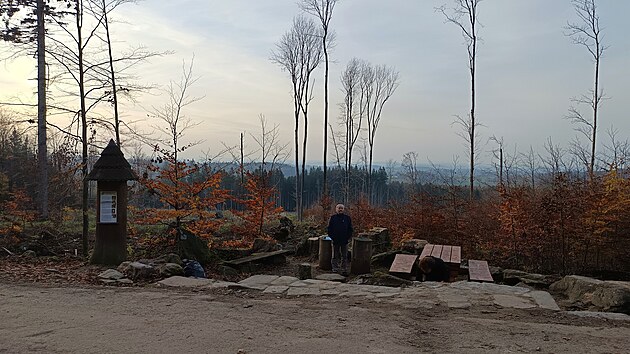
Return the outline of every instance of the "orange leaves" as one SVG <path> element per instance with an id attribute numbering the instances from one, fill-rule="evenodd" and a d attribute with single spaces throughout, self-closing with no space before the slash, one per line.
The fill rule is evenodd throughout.
<path id="1" fill-rule="evenodd" d="M 17 190 L 9 194 L 9 199 L 0 204 L 0 213 L 1 221 L 4 221 L 4 227 L 0 227 L 0 233 L 6 236 L 7 243 L 14 243 L 18 241 L 18 237 L 23 231 L 27 222 L 33 221 L 36 217 L 36 213 L 33 209 L 33 204 L 31 199 L 24 190 Z"/>
<path id="2" fill-rule="evenodd" d="M 148 172 L 140 181 L 148 192 L 157 196 L 163 207 L 138 211 L 137 222 L 148 224 L 165 224 L 176 230 L 185 226 L 188 230 L 201 237 L 206 238 L 209 242 L 215 230 L 221 225 L 222 221 L 215 218 L 217 206 L 224 202 L 229 196 L 228 191 L 220 188 L 220 184 L 224 174 L 219 171 L 213 171 L 206 166 L 201 167 L 194 163 L 175 161 L 167 155 L 160 160 L 167 165 L 162 168 L 156 165 L 149 166 L 149 171 L 153 173 L 155 177 L 150 177 Z"/>
<path id="3" fill-rule="evenodd" d="M 243 239 L 253 241 L 253 237 L 259 237 L 264 236 L 263 227 L 265 223 L 276 218 L 284 210 L 277 205 L 278 190 L 270 184 L 270 180 L 272 173 L 261 170 L 256 173 L 246 172 L 246 181 L 245 186 L 247 193 L 243 198 L 235 198 L 236 201 L 244 206 L 245 210 L 237 213 L 243 220 L 243 224 L 232 229 L 243 237 Z"/>

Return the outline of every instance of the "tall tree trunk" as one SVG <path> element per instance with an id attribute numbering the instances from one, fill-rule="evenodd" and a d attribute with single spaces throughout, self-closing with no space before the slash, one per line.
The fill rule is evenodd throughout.
<path id="1" fill-rule="evenodd" d="M 47 151 L 46 109 L 46 72 L 45 49 L 45 41 L 44 0 L 37 0 L 37 44 L 38 86 L 38 128 L 37 132 L 38 142 L 38 150 L 37 154 L 38 160 L 38 187 L 39 191 L 38 200 L 40 215 L 42 219 L 48 219 L 48 174 Z"/>
<path id="2" fill-rule="evenodd" d="M 328 110 L 329 106 L 328 99 L 328 90 L 329 68 L 329 61 L 326 40 L 327 42 L 327 31 L 325 29 L 323 39 L 323 49 L 325 60 L 325 67 L 324 98 L 325 109 L 324 112 L 324 137 L 323 160 L 323 196 L 327 196 L 328 194 L 327 166 L 327 157 L 328 135 Z"/>
<path id="3" fill-rule="evenodd" d="M 107 10 L 106 1 L 102 0 L 103 11 L 104 21 L 104 26 L 106 34 L 107 45 L 108 49 L 109 61 L 111 78 L 112 90 L 112 100 L 114 111 L 114 124 L 115 130 L 116 144 L 121 148 L 120 133 L 120 125 L 118 109 L 117 90 L 115 78 L 115 74 L 112 51 L 112 46 L 110 37 L 109 24 L 107 14 Z"/>
<path id="4" fill-rule="evenodd" d="M 81 0 L 75 0 L 76 8 L 77 44 L 79 79 L 80 107 L 81 130 L 82 142 L 82 231 L 82 249 L 84 257 L 88 255 L 88 228 L 89 224 L 88 207 L 88 192 L 89 182 L 87 178 L 88 172 L 88 148 L 87 125 L 84 74 L 83 52 L 82 29 L 82 19 L 83 12 Z"/>
<path id="5" fill-rule="evenodd" d="M 598 109 L 600 97 L 598 92 L 599 88 L 599 79 L 600 49 L 600 45 L 598 40 L 596 40 L 596 49 L 598 54 L 595 58 L 595 76 L 594 81 L 593 114 L 592 142 L 591 152 L 591 156 L 589 170 L 589 177 L 591 182 L 593 181 L 594 175 L 595 156 L 596 148 L 596 137 L 597 127 Z"/>

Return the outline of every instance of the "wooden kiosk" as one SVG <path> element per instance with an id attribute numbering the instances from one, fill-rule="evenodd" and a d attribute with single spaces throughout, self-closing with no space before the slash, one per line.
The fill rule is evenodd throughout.
<path id="1" fill-rule="evenodd" d="M 127 180 L 138 180 L 120 149 L 112 139 L 109 143 L 103 151 L 89 174 L 87 179 L 97 181 L 96 236 L 95 247 L 90 262 L 97 264 L 117 265 L 126 260 L 127 254 Z"/>

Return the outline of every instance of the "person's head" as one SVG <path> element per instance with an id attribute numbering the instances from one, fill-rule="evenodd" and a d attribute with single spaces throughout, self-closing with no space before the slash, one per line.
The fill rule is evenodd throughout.
<path id="1" fill-rule="evenodd" d="M 335 210 L 337 214 L 343 214 L 345 210 L 345 206 L 342 204 L 337 204 Z"/>
<path id="2" fill-rule="evenodd" d="M 425 256 L 420 260 L 419 265 L 421 271 L 426 274 L 431 273 L 431 272 L 435 265 L 435 260 L 434 258 L 429 256 Z"/>

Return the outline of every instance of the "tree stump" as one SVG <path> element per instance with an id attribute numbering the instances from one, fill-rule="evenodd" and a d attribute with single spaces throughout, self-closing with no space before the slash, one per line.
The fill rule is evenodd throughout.
<path id="1" fill-rule="evenodd" d="M 313 257 L 314 258 L 318 256 L 319 252 L 319 237 L 309 237 L 308 240 L 309 256 Z"/>
<path id="2" fill-rule="evenodd" d="M 332 262 L 331 264 L 332 256 L 332 240 L 326 236 L 321 236 L 319 239 L 319 269 L 327 271 L 332 270 Z"/>
<path id="3" fill-rule="evenodd" d="M 298 278 L 302 280 L 307 279 L 311 279 L 312 277 L 312 268 L 310 263 L 302 263 L 298 265 Z"/>
<path id="4" fill-rule="evenodd" d="M 351 273 L 357 275 L 363 274 L 370 273 L 370 268 L 372 252 L 372 240 L 368 238 L 362 237 L 358 237 L 353 240 L 352 250 Z"/>

